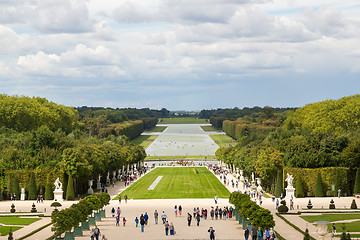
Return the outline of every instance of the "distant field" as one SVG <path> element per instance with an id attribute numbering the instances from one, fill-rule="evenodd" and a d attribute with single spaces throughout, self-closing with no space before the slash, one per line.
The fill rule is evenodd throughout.
<path id="1" fill-rule="evenodd" d="M 232 145 L 233 147 L 236 143 L 236 141 L 232 138 L 225 134 L 221 135 L 209 135 L 215 142 L 219 147 L 228 147 Z"/>
<path id="2" fill-rule="evenodd" d="M 222 130 L 219 130 L 212 126 L 201 126 L 201 128 L 205 131 L 218 132 L 222 132 Z"/>
<path id="3" fill-rule="evenodd" d="M 160 198 L 168 199 L 191 198 L 213 198 L 217 194 L 219 198 L 229 198 L 230 193 L 226 188 L 207 168 L 203 167 L 159 167 L 141 178 L 127 189 L 121 193 L 121 197 L 127 196 L 132 199 L 162 199 Z M 149 186 L 153 183 L 158 176 L 163 176 L 159 183 L 156 186 L 154 190 L 148 190 Z"/>
<path id="4" fill-rule="evenodd" d="M 168 127 L 166 126 L 156 126 L 148 130 L 147 130 L 143 132 L 162 132 Z"/>
<path id="5" fill-rule="evenodd" d="M 149 156 L 144 160 L 160 160 L 177 159 L 175 160 L 182 159 L 186 160 L 193 159 L 206 159 L 210 160 L 214 158 L 214 156 Z"/>
<path id="6" fill-rule="evenodd" d="M 136 145 L 140 145 L 144 147 L 145 148 L 146 148 L 159 136 L 157 135 L 140 135 L 140 136 L 132 140 L 132 142 Z"/>
<path id="7" fill-rule="evenodd" d="M 159 122 L 159 124 L 204 124 L 209 123 L 207 119 L 200 119 L 188 117 L 184 117 L 182 118 L 161 118 Z"/>

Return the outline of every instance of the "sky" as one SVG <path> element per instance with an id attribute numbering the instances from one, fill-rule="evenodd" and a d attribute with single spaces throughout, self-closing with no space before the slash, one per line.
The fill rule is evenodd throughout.
<path id="1" fill-rule="evenodd" d="M 159 109 L 164 107 L 170 110 L 193 110 L 261 106 L 284 107 L 300 107 L 310 103 L 330 99 L 335 99 L 359 93 L 360 85 L 360 2 L 356 0 L 172 0 L 138 0 L 134 1 L 104 0 L 0 0 L 0 93 L 12 95 L 38 96 L 66 106 L 84 106 L 148 108 Z"/>

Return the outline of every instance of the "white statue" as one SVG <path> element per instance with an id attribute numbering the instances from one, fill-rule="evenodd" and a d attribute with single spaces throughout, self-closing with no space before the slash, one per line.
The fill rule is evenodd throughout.
<path id="1" fill-rule="evenodd" d="M 55 191 L 58 190 L 62 190 L 62 184 L 59 179 L 58 177 L 54 183 L 55 187 Z"/>
<path id="2" fill-rule="evenodd" d="M 291 176 L 288 172 L 287 174 L 287 178 L 284 180 L 287 181 L 288 186 L 286 187 L 291 188 L 293 188 L 292 182 L 293 184 L 293 179 L 292 174 Z"/>
<path id="3" fill-rule="evenodd" d="M 254 173 L 252 171 L 252 180 L 254 183 L 255 180 Z"/>
<path id="4" fill-rule="evenodd" d="M 101 175 L 99 174 L 98 178 L 98 182 L 102 181 L 101 180 Z"/>

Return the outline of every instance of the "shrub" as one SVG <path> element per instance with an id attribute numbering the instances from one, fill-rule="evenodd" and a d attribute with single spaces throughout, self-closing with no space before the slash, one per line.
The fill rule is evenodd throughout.
<path id="1" fill-rule="evenodd" d="M 66 195 L 66 200 L 75 200 L 75 196 L 73 182 L 72 175 L 69 175 L 67 188 Z"/>
<path id="2" fill-rule="evenodd" d="M 15 205 L 13 203 L 11 206 L 11 210 L 10 211 L 11 213 L 15 213 L 16 212 Z"/>
<path id="3" fill-rule="evenodd" d="M 323 183 L 321 177 L 321 173 L 318 173 L 316 181 L 315 190 L 315 197 L 324 197 L 324 192 Z"/>
<path id="4" fill-rule="evenodd" d="M 30 177 L 29 192 L 28 199 L 31 200 L 36 200 L 37 198 L 37 191 L 36 187 L 35 176 L 34 172 L 32 172 Z"/>
<path id="5" fill-rule="evenodd" d="M 107 193 L 104 192 L 96 195 L 99 199 L 101 202 L 101 208 L 102 208 L 107 205 L 109 204 L 110 199 L 110 195 Z"/>
<path id="6" fill-rule="evenodd" d="M 280 197 L 280 196 L 283 191 L 283 175 L 282 171 L 278 171 L 277 176 L 276 182 L 275 195 L 276 198 Z"/>
<path id="7" fill-rule="evenodd" d="M 285 205 L 280 205 L 278 208 L 278 212 L 281 213 L 285 213 L 289 211 L 288 207 Z"/>
<path id="8" fill-rule="evenodd" d="M 303 185 L 301 177 L 301 175 L 298 175 L 296 179 L 296 189 L 295 196 L 298 198 L 303 198 L 305 196 L 304 192 Z"/>
<path id="9" fill-rule="evenodd" d="M 360 194 L 360 168 L 358 168 L 356 174 L 354 189 L 354 194 Z"/>
<path id="10" fill-rule="evenodd" d="M 61 203 L 57 202 L 56 200 L 55 202 L 53 202 L 50 206 L 55 208 L 54 211 L 60 211 L 56 208 L 58 207 L 61 207 L 62 206 Z"/>
<path id="11" fill-rule="evenodd" d="M 35 204 L 33 202 L 31 211 L 32 213 L 37 212 L 37 210 Z"/>
<path id="12" fill-rule="evenodd" d="M 308 228 L 306 228 L 303 240 L 310 240 L 310 237 Z"/>
<path id="13" fill-rule="evenodd" d="M 335 178 L 335 184 L 334 182 L 335 188 L 335 192 L 337 192 L 339 188 L 340 189 L 343 190 L 342 183 L 341 174 L 339 170 L 334 170 L 336 171 Z"/>
<path id="14" fill-rule="evenodd" d="M 351 209 L 357 209 L 357 205 L 355 200 L 354 198 L 351 204 Z"/>
<path id="15" fill-rule="evenodd" d="M 307 205 L 307 208 L 310 209 L 314 208 L 313 207 L 312 202 L 311 204 L 311 200 L 310 199 Z"/>
<path id="16" fill-rule="evenodd" d="M 329 209 L 335 209 L 335 205 L 333 200 L 332 198 L 329 205 Z"/>

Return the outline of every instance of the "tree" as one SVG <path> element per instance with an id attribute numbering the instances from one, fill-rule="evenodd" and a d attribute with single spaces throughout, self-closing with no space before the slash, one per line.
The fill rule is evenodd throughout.
<path id="1" fill-rule="evenodd" d="M 45 200 L 52 200 L 54 198 L 53 193 L 52 185 L 50 181 L 50 174 L 47 175 L 47 180 L 45 188 Z"/>
<path id="2" fill-rule="evenodd" d="M 338 190 L 338 189 L 342 189 L 342 182 L 341 175 L 339 170 L 336 170 L 335 179 L 335 184 L 334 182 L 335 188 L 335 192 L 339 191 Z"/>
<path id="3" fill-rule="evenodd" d="M 303 187 L 303 183 L 301 177 L 301 175 L 299 174 L 296 179 L 296 191 L 295 193 L 297 198 L 303 198 L 305 196 Z"/>
<path id="4" fill-rule="evenodd" d="M 310 237 L 308 228 L 306 228 L 303 240 L 310 240 Z"/>
<path id="5" fill-rule="evenodd" d="M 316 181 L 315 190 L 315 197 L 324 197 L 324 188 L 321 176 L 321 173 L 318 173 Z"/>
<path id="6" fill-rule="evenodd" d="M 69 175 L 67 188 L 66 195 L 66 200 L 75 200 L 75 197 L 74 188 L 72 175 Z"/>
<path id="7" fill-rule="evenodd" d="M 278 171 L 277 174 L 276 184 L 275 193 L 275 197 L 280 197 L 281 193 L 282 195 L 283 189 L 283 175 L 282 171 Z"/>
<path id="8" fill-rule="evenodd" d="M 354 189 L 354 194 L 359 194 L 360 192 L 360 168 L 358 168 L 356 174 Z"/>
<path id="9" fill-rule="evenodd" d="M 255 166 L 256 170 L 256 172 L 265 180 L 271 181 L 273 185 L 275 182 L 275 177 L 278 171 L 282 169 L 283 165 L 282 164 L 282 153 L 271 147 L 267 147 L 266 149 L 260 150 Z"/>
<path id="10" fill-rule="evenodd" d="M 29 188 L 28 199 L 31 200 L 36 200 L 37 198 L 37 194 L 38 196 L 36 185 L 35 176 L 34 172 L 32 172 L 30 178 Z"/>
<path id="11" fill-rule="evenodd" d="M 20 198 L 20 192 L 19 181 L 17 177 L 15 177 L 13 183 L 13 190 L 12 192 L 16 194 L 16 200 L 19 200 Z"/>

